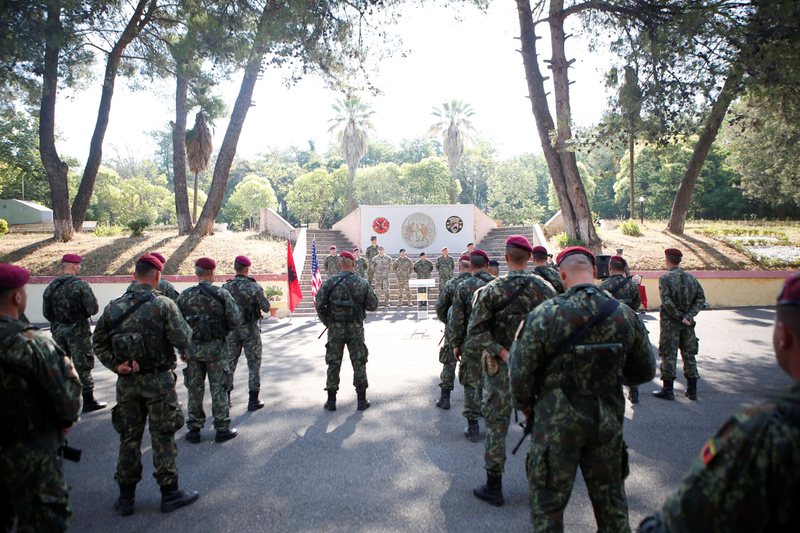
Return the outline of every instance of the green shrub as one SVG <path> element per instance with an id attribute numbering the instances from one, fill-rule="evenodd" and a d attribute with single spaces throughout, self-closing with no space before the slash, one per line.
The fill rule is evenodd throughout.
<path id="1" fill-rule="evenodd" d="M 264 293 L 268 300 L 273 301 L 279 301 L 279 297 L 283 295 L 282 289 L 272 286 L 266 286 L 264 289 Z"/>
<path id="2" fill-rule="evenodd" d="M 621 231 L 624 235 L 637 237 L 643 235 L 642 231 L 638 223 L 634 219 L 630 219 L 623 222 L 619 225 Z"/>
<path id="3" fill-rule="evenodd" d="M 554 241 L 560 249 L 563 249 L 572 246 L 583 246 L 584 244 L 582 240 L 576 239 L 571 238 L 567 233 L 563 232 L 554 236 Z"/>
<path id="4" fill-rule="evenodd" d="M 4 219 L 0 219 L 0 236 L 2 236 L 8 233 L 9 229 L 7 221 Z"/>
<path id="5" fill-rule="evenodd" d="M 125 225 L 131 232 L 131 236 L 141 236 L 145 230 L 154 224 L 157 217 L 157 211 L 151 206 L 142 204 L 133 209 L 130 213 L 125 215 L 123 221 Z"/>
<path id="6" fill-rule="evenodd" d="M 98 224 L 96 227 L 94 232 L 96 236 L 101 237 L 109 237 L 118 236 L 122 234 L 123 229 L 121 226 L 113 225 Z"/>

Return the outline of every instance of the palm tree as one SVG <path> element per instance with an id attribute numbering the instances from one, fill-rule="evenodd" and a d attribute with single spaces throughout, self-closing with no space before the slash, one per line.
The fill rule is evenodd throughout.
<path id="1" fill-rule="evenodd" d="M 200 172 L 205 171 L 208 167 L 213 148 L 211 134 L 206 124 L 204 113 L 201 111 L 196 114 L 194 127 L 186 132 L 186 146 L 187 162 L 190 169 L 194 174 L 194 195 L 193 200 L 192 223 L 196 223 L 197 217 L 198 195 L 198 176 Z"/>
<path id="2" fill-rule="evenodd" d="M 470 104 L 459 100 L 453 100 L 442 104 L 441 109 L 437 107 L 433 108 L 432 114 L 438 121 L 430 127 L 430 133 L 436 135 L 443 132 L 443 150 L 447 158 L 453 180 L 450 187 L 450 203 L 456 203 L 456 188 L 457 172 L 464 149 L 464 141 L 469 138 L 467 133 L 474 130 L 470 118 L 475 114 Z"/>
<path id="3" fill-rule="evenodd" d="M 348 208 L 348 213 L 355 209 L 355 204 L 353 196 L 353 183 L 356 170 L 362 158 L 367 151 L 368 146 L 367 131 L 373 128 L 369 119 L 373 112 L 368 104 L 362 102 L 358 96 L 350 96 L 338 101 L 332 106 L 336 115 L 329 121 L 331 125 L 329 131 L 339 130 L 337 135 L 341 154 L 348 167 L 348 186 L 347 190 Z"/>

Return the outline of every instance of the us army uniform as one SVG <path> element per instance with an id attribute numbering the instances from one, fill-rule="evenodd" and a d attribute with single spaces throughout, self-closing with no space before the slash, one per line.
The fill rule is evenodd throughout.
<path id="1" fill-rule="evenodd" d="M 377 255 L 372 260 L 372 267 L 375 291 L 378 295 L 383 297 L 383 305 L 388 307 L 390 297 L 389 278 L 389 274 L 392 268 L 393 261 L 389 256 L 383 255 Z"/>
<path id="2" fill-rule="evenodd" d="M 367 247 L 365 253 L 367 262 L 369 266 L 368 271 L 368 281 L 374 288 L 373 281 L 374 272 L 372 268 L 372 259 L 379 255 L 379 251 L 380 247 L 377 244 L 375 240 L 373 240 L 373 244 Z"/>
<path id="3" fill-rule="evenodd" d="M 340 261 L 340 256 L 338 255 L 331 254 L 326 256 L 323 263 L 323 266 L 328 277 L 335 275 L 341 272 Z"/>
<path id="4" fill-rule="evenodd" d="M 411 303 L 411 295 L 409 285 L 410 274 L 413 271 L 414 263 L 409 257 L 401 256 L 392 263 L 392 268 L 396 273 L 398 284 L 399 296 L 398 301 L 398 305 L 403 305 L 404 299 L 410 307 Z"/>
<path id="5" fill-rule="evenodd" d="M 564 292 L 564 288 L 558 272 L 555 268 L 545 265 L 541 265 L 533 268 L 533 273 L 541 277 L 550 283 L 553 287 L 557 294 L 561 294 Z"/>
<path id="6" fill-rule="evenodd" d="M 422 257 L 414 263 L 414 271 L 417 275 L 417 279 L 432 279 L 432 272 L 434 268 L 434 264 L 426 257 Z"/>
<path id="7" fill-rule="evenodd" d="M 442 346 L 439 353 L 439 362 L 443 364 L 440 376 L 440 382 L 441 396 L 436 405 L 449 410 L 450 398 L 450 394 L 454 387 L 456 363 L 450 339 L 448 338 L 446 329 L 448 323 L 455 294 L 459 285 L 465 280 L 473 275 L 469 272 L 461 272 L 445 284 L 439 294 L 436 304 L 436 313 L 439 320 L 445 324 L 445 333 Z"/>
<path id="8" fill-rule="evenodd" d="M 439 275 L 439 288 L 443 287 L 453 276 L 455 265 L 454 257 L 442 255 L 437 258 L 435 265 L 437 271 Z"/>

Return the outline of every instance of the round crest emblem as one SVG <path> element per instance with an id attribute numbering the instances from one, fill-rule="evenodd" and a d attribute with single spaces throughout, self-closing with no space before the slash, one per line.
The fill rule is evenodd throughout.
<path id="1" fill-rule="evenodd" d="M 382 217 L 378 217 L 373 220 L 372 227 L 375 232 L 379 234 L 385 234 L 389 230 L 390 224 L 386 218 Z"/>
<path id="2" fill-rule="evenodd" d="M 414 213 L 406 218 L 403 222 L 401 228 L 402 237 L 409 246 L 420 249 L 430 246 L 433 242 L 436 235 L 436 231 L 434 222 L 428 215 L 421 213 Z"/>
<path id="3" fill-rule="evenodd" d="M 458 216 L 450 216 L 446 221 L 445 228 L 451 233 L 455 234 L 460 232 L 463 228 L 463 220 Z"/>

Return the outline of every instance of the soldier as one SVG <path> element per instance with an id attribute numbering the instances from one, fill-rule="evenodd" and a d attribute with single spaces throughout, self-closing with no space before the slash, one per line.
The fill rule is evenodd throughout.
<path id="1" fill-rule="evenodd" d="M 550 265 L 550 260 L 551 256 L 545 247 L 539 245 L 533 248 L 532 262 L 534 267 L 533 272 L 551 283 L 556 292 L 560 295 L 565 291 L 558 271 Z"/>
<path id="2" fill-rule="evenodd" d="M 364 322 L 367 311 L 375 311 L 378 307 L 378 298 L 370 285 L 354 274 L 354 256 L 347 252 L 342 252 L 342 273 L 325 281 L 318 292 L 315 305 L 318 316 L 328 331 L 326 347 L 327 379 L 326 383 L 327 397 L 324 409 L 331 411 L 336 411 L 336 397 L 339 386 L 339 377 L 344 347 L 347 346 L 353 368 L 354 384 L 357 394 L 357 410 L 362 411 L 370 407 L 370 402 L 365 398 L 368 385 L 366 370 L 368 351 L 364 341 Z M 380 254 L 384 253 L 381 246 Z"/>
<path id="3" fill-rule="evenodd" d="M 425 252 L 421 252 L 418 260 L 414 264 L 414 271 L 417 275 L 417 279 L 432 279 L 432 272 L 434 268 L 434 264 L 429 260 L 428 260 Z"/>
<path id="4" fill-rule="evenodd" d="M 82 387 L 72 362 L 57 344 L 28 323 L 21 320 L 27 304 L 26 284 L 31 276 L 27 270 L 11 264 L 0 264 L 0 396 L 2 432 L 0 438 L 0 531 L 11 531 L 17 519 L 17 531 L 65 531 L 69 524 L 71 512 L 68 502 L 68 487 L 65 482 L 59 450 L 66 434 L 80 416 Z"/>
<path id="5" fill-rule="evenodd" d="M 474 252 L 475 246 L 473 242 L 469 242 L 467 245 L 466 250 L 461 253 L 460 256 L 466 255 L 470 255 L 473 250 Z"/>
<path id="6" fill-rule="evenodd" d="M 366 252 L 366 258 L 367 262 L 370 266 L 368 273 L 368 280 L 370 284 L 374 287 L 373 282 L 373 278 L 374 272 L 372 269 L 372 261 L 379 253 L 379 247 L 377 243 L 377 236 L 373 235 L 370 239 L 371 244 L 367 247 Z"/>
<path id="7" fill-rule="evenodd" d="M 661 300 L 660 321 L 659 353 L 661 360 L 661 377 L 663 384 L 661 390 L 653 393 L 655 397 L 668 400 L 674 400 L 673 384 L 676 377 L 676 364 L 678 347 L 684 364 L 684 374 L 687 380 L 686 398 L 697 401 L 697 381 L 699 377 L 696 362 L 696 355 L 698 351 L 698 339 L 695 333 L 695 317 L 705 305 L 705 298 L 703 290 L 696 278 L 679 267 L 683 255 L 677 248 L 667 248 L 665 252 L 665 260 L 668 272 L 659 279 L 659 288 Z"/>
<path id="8" fill-rule="evenodd" d="M 179 295 L 179 293 L 172 283 L 167 280 L 162 278 L 159 284 L 158 291 L 160 292 L 174 301 L 176 301 Z M 150 252 L 149 254 L 161 262 L 163 267 L 165 265 L 166 261 L 165 257 L 161 254 L 156 252 Z M 131 291 L 135 286 L 137 284 L 135 278 L 128 287 L 127 291 Z"/>
<path id="9" fill-rule="evenodd" d="M 499 275 L 499 268 L 500 266 L 498 261 L 496 260 L 490 260 L 487 269 L 490 275 L 494 277 L 498 277 Z"/>
<path id="10" fill-rule="evenodd" d="M 249 378 L 248 382 L 249 392 L 248 411 L 255 411 L 264 407 L 264 403 L 259 400 L 260 386 L 260 373 L 262 354 L 262 344 L 259 323 L 263 312 L 269 312 L 270 304 L 264 293 L 264 288 L 249 276 L 249 270 L 252 264 L 248 257 L 241 255 L 235 258 L 234 263 L 235 277 L 223 284 L 222 288 L 228 291 L 237 303 L 242 314 L 243 324 L 230 332 L 227 339 L 229 360 L 227 377 L 229 377 L 228 390 L 228 398 L 233 388 L 233 378 L 240 355 L 243 349 L 247 360 Z"/>
<path id="11" fill-rule="evenodd" d="M 772 340 L 776 359 L 781 369 L 789 375 L 793 383 L 783 394 L 762 404 L 750 407 L 730 418 L 704 446 L 678 489 L 665 503 L 660 513 L 644 520 L 638 530 L 642 532 L 665 533 L 672 531 L 797 531 L 800 525 L 797 509 L 797 496 L 800 491 L 800 278 L 796 275 L 786 280 L 778 298 Z"/>
<path id="12" fill-rule="evenodd" d="M 383 306 L 389 307 L 390 292 L 389 281 L 389 274 L 392 269 L 392 259 L 385 255 L 384 247 L 380 246 L 378 255 L 374 257 L 371 264 L 373 275 L 375 289 L 378 295 L 383 295 Z"/>
<path id="13" fill-rule="evenodd" d="M 229 401 L 227 386 L 230 381 L 228 345 L 226 341 L 228 334 L 242 324 L 242 315 L 236 302 L 227 290 L 213 286 L 216 264 L 212 258 L 202 257 L 195 262 L 195 272 L 200 283 L 183 291 L 176 302 L 193 332 L 188 352 L 181 357 L 187 362 L 184 375 L 188 393 L 188 415 L 186 440 L 192 443 L 199 443 L 201 439 L 200 431 L 205 422 L 206 416 L 203 408 L 206 374 L 208 379 L 212 403 L 212 411 L 216 432 L 215 441 L 219 443 L 235 438 L 239 430 L 230 428 Z"/>
<path id="14" fill-rule="evenodd" d="M 439 276 L 439 287 L 441 288 L 452 278 L 455 267 L 455 262 L 453 258 L 449 256 L 448 249 L 446 246 L 441 249 L 442 255 L 437 258 L 435 266 Z"/>
<path id="15" fill-rule="evenodd" d="M 91 412 L 105 408 L 108 404 L 96 401 L 93 394 L 94 384 L 91 371 L 95 363 L 91 343 L 91 334 L 89 318 L 99 311 L 98 302 L 89 284 L 78 277 L 81 269 L 82 258 L 75 254 L 67 254 L 62 257 L 62 273 L 48 285 L 43 294 L 43 314 L 51 324 L 51 333 L 53 338 L 72 360 L 77 371 L 83 388 L 83 412 Z"/>
<path id="16" fill-rule="evenodd" d="M 454 297 L 458 286 L 466 279 L 471 277 L 469 256 L 464 255 L 459 258 L 458 268 L 459 274 L 447 282 L 442 288 L 437 299 L 436 308 L 437 317 L 445 324 L 445 333 L 443 337 L 443 344 L 439 353 L 439 360 L 443 366 L 440 376 L 440 385 L 441 392 L 440 399 L 436 402 L 436 406 L 445 409 L 450 409 L 450 396 L 454 386 L 456 362 L 450 341 L 446 330 Z"/>
<path id="17" fill-rule="evenodd" d="M 368 261 L 364 258 L 360 256 L 360 250 L 358 247 L 354 247 L 352 254 L 353 253 L 355 260 L 355 273 L 364 280 L 368 278 L 369 265 Z"/>
<path id="18" fill-rule="evenodd" d="M 406 256 L 406 250 L 402 247 L 399 252 L 399 258 L 393 262 L 392 269 L 396 272 L 396 276 L 398 281 L 398 292 L 399 290 L 398 306 L 403 306 L 404 296 L 408 306 L 411 306 L 411 295 L 409 285 L 409 281 L 410 275 L 413 270 L 414 264 L 412 260 Z"/>
<path id="19" fill-rule="evenodd" d="M 199 496 L 197 492 L 179 490 L 175 433 L 184 425 L 184 417 L 176 392 L 175 357 L 174 348 L 183 351 L 190 345 L 191 331 L 174 302 L 157 291 L 163 267 L 161 261 L 150 255 L 144 255 L 137 260 L 135 270 L 137 284 L 133 289 L 107 305 L 96 326 L 93 338 L 94 347 L 102 364 L 118 375 L 116 388 L 117 404 L 112 411 L 112 425 L 121 437 L 115 479 L 119 486 L 120 493 L 114 507 L 121 516 L 133 515 L 136 485 L 142 480 L 141 443 L 145 425 L 149 425 L 155 474 L 162 495 L 160 511 L 165 513 L 193 503 Z"/>
<path id="20" fill-rule="evenodd" d="M 460 364 L 458 378 L 464 389 L 464 408 L 463 415 L 467 419 L 468 425 L 465 431 L 465 436 L 472 442 L 480 442 L 480 437 L 478 419 L 481 414 L 481 392 L 482 388 L 480 358 L 480 352 L 476 353 L 469 349 L 471 345 L 466 342 L 468 321 L 472 311 L 473 295 L 478 289 L 494 279 L 486 270 L 488 263 L 488 255 L 482 250 L 474 250 L 470 255 L 471 272 L 472 276 L 459 284 L 455 293 L 446 333 L 452 347 L 454 357 Z"/>
<path id="21" fill-rule="evenodd" d="M 510 353 L 510 383 L 516 406 L 524 411 L 532 428 L 532 438 L 526 462 L 529 485 L 532 531 L 563 531 L 563 511 L 568 504 L 577 468 L 580 466 L 593 506 L 598 531 L 629 531 L 628 514 L 624 483 L 628 468 L 623 433 L 625 405 L 622 384 L 635 385 L 652 379 L 655 373 L 655 363 L 646 328 L 636 314 L 593 284 L 596 273 L 595 258 L 588 249 L 570 246 L 556 257 L 566 292 L 543 303 L 528 315 L 520 327 Z"/>
<path id="22" fill-rule="evenodd" d="M 619 301 L 629 306 L 632 310 L 636 311 L 641 305 L 641 301 L 638 286 L 633 282 L 632 277 L 626 275 L 628 268 L 627 262 L 622 256 L 614 255 L 609 259 L 609 269 L 610 273 L 609 277 L 602 281 L 601 288 L 607 291 Z M 630 386 L 628 398 L 634 404 L 639 403 L 639 392 L 637 386 Z"/>
<path id="23" fill-rule="evenodd" d="M 341 270 L 340 265 L 340 258 L 337 254 L 337 249 L 335 245 L 329 248 L 330 254 L 324 259 L 323 266 L 325 270 L 328 277 L 338 274 Z"/>
<path id="24" fill-rule="evenodd" d="M 549 283 L 539 276 L 525 272 L 533 250 L 527 238 L 521 235 L 512 235 L 507 238 L 505 244 L 505 258 L 509 268 L 508 275 L 491 281 L 477 292 L 469 322 L 465 351 L 480 353 L 483 377 L 483 397 L 482 412 L 486 423 L 485 442 L 485 466 L 487 483 L 472 490 L 475 496 L 495 506 L 503 506 L 502 480 L 506 455 L 506 441 L 512 408 L 510 388 L 508 378 L 508 355 L 520 323 L 533 309 L 546 300 L 556 296 L 556 292 Z"/>

